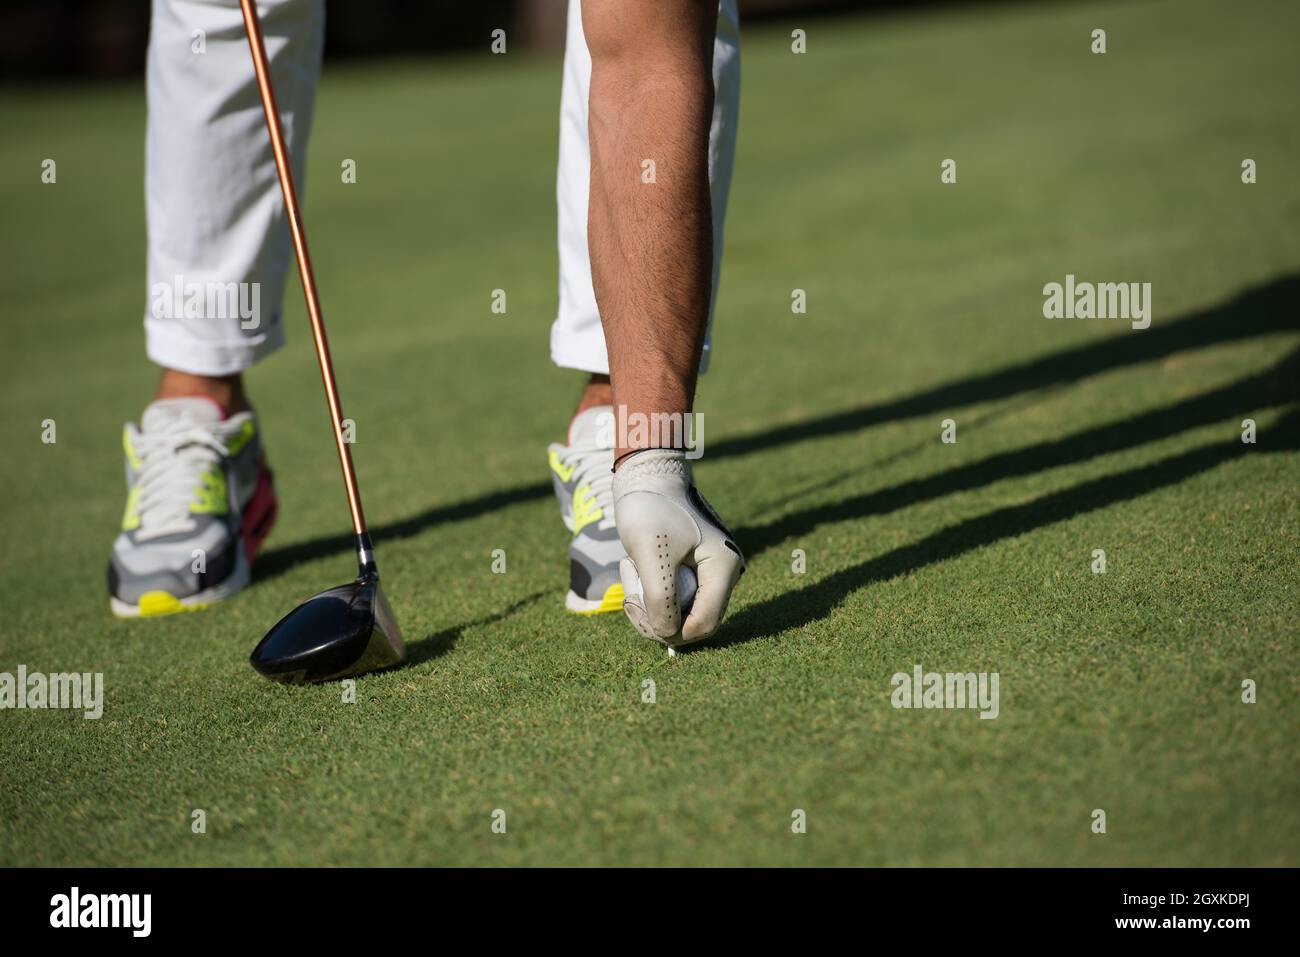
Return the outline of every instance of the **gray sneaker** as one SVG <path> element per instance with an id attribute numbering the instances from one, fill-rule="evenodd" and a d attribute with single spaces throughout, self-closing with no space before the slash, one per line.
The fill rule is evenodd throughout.
<path id="1" fill-rule="evenodd" d="M 122 527 L 111 552 L 108 575 L 111 611 L 119 617 L 154 616 L 201 609 L 236 592 L 248 583 L 253 559 L 275 520 L 276 504 L 271 474 L 266 466 L 255 415 L 250 411 L 227 417 L 214 401 L 198 397 L 158 400 L 146 408 L 139 428 L 129 422 L 123 431 L 128 497 Z"/>
<path id="2" fill-rule="evenodd" d="M 549 446 L 548 457 L 552 480 L 565 525 L 573 534 L 569 549 L 571 580 L 565 607 L 578 615 L 622 611 L 623 591 L 618 565 L 626 555 L 616 529 L 612 491 L 614 446 L 614 417 L 612 406 L 599 406 L 587 410 L 575 418 L 570 426 L 567 445 L 554 443 Z"/>

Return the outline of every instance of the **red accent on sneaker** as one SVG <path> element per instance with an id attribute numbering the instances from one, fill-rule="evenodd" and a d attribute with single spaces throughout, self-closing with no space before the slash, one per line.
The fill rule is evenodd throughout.
<path id="1" fill-rule="evenodd" d="M 241 536 L 247 561 L 252 564 L 257 553 L 272 529 L 277 515 L 278 505 L 273 484 L 273 475 L 270 469 L 262 464 L 255 489 L 241 516 Z"/>

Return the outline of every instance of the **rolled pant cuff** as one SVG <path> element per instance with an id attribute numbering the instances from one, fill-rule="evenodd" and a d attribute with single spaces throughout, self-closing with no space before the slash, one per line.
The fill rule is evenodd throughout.
<path id="1" fill-rule="evenodd" d="M 609 374 L 607 355 L 602 352 L 599 356 L 591 350 L 571 350 L 552 345 L 551 352 L 551 359 L 556 366 L 563 368 L 573 369 L 593 374 Z"/>
<path id="2" fill-rule="evenodd" d="M 148 317 L 145 321 L 148 358 L 160 366 L 194 375 L 211 376 L 232 375 L 246 370 L 284 345 L 285 336 L 278 312 L 263 334 L 224 340 L 197 339 L 175 328 L 176 324 L 173 320 L 158 320 Z"/>
<path id="3" fill-rule="evenodd" d="M 591 350 L 574 349 L 551 343 L 551 360 L 557 367 L 577 370 L 593 374 L 609 374 L 607 355 L 603 350 L 598 356 Z M 711 356 L 711 343 L 706 342 L 702 351 L 699 372 L 702 376 L 708 369 Z"/>

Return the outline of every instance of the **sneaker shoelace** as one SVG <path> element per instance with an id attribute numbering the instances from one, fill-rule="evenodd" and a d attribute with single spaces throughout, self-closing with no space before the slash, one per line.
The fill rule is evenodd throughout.
<path id="1" fill-rule="evenodd" d="M 140 522 L 138 537 L 143 540 L 194 529 L 190 506 L 206 472 L 228 454 L 227 448 L 212 430 L 180 421 L 167 428 L 138 434 L 133 444 L 141 464 L 137 477 L 138 496 L 137 506 Z"/>
<path id="2" fill-rule="evenodd" d="M 603 515 L 597 527 L 604 529 L 614 525 L 613 476 L 612 466 L 613 452 L 607 448 L 570 448 L 561 458 L 565 465 L 574 468 L 575 489 L 587 485 Z"/>

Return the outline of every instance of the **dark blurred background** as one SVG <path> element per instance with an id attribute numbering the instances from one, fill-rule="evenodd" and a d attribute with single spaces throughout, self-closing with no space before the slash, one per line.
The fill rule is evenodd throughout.
<path id="1" fill-rule="evenodd" d="M 436 53 L 487 46 L 493 29 L 506 28 L 510 51 L 554 52 L 563 47 L 566 0 L 327 0 L 326 57 L 337 58 Z M 43 0 L 24 4 L 0 3 L 0 76 L 8 80 L 82 76 L 130 76 L 143 70 L 151 4 L 146 0 Z M 865 9 L 918 6 L 915 0 L 740 0 L 741 21 L 800 15 L 813 16 Z"/>

